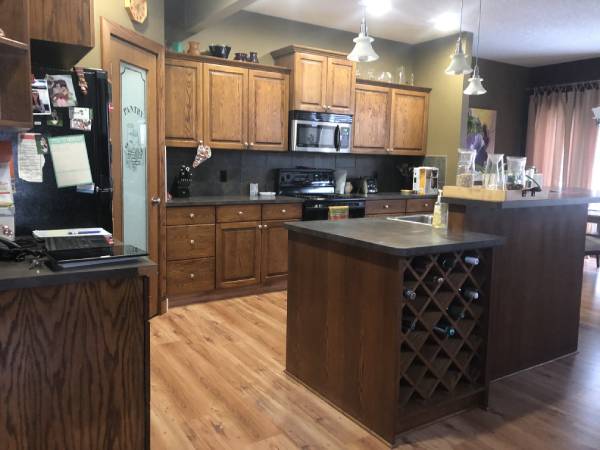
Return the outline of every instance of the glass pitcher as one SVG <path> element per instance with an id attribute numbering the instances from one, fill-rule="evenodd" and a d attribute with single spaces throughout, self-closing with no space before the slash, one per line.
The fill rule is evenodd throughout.
<path id="1" fill-rule="evenodd" d="M 458 149 L 457 183 L 456 181 L 457 186 L 464 187 L 473 187 L 474 182 L 476 150 L 466 149 Z"/>
<path id="2" fill-rule="evenodd" d="M 519 157 L 509 156 L 505 159 L 507 160 L 506 187 L 507 190 L 520 190 L 524 189 L 526 182 L 526 157 Z"/>
<path id="3" fill-rule="evenodd" d="M 488 154 L 483 180 L 483 185 L 485 189 L 494 190 L 505 190 L 504 154 Z"/>

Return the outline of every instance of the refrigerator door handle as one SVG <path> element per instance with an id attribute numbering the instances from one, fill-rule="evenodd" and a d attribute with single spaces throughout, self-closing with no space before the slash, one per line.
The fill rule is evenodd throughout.
<path id="1" fill-rule="evenodd" d="M 161 202 L 161 198 L 157 196 L 153 196 L 151 200 L 151 203 L 154 205 L 159 205 Z"/>

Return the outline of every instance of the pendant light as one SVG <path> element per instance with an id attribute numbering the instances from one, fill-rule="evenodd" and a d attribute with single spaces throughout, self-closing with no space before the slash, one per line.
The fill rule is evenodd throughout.
<path id="1" fill-rule="evenodd" d="M 445 71 L 446 74 L 451 75 L 457 75 L 470 74 L 472 70 L 467 60 L 467 55 L 463 52 L 462 37 L 462 24 L 463 14 L 464 0 L 461 0 L 460 24 L 459 31 L 459 35 L 457 41 L 455 52 L 451 57 L 451 62 Z"/>
<path id="2" fill-rule="evenodd" d="M 368 35 L 368 29 L 366 21 L 366 9 L 363 5 L 363 14 L 359 36 L 353 39 L 355 45 L 351 53 L 347 57 L 348 60 L 359 62 L 371 62 L 379 59 L 379 57 L 372 47 L 373 38 Z"/>
<path id="3" fill-rule="evenodd" d="M 479 48 L 480 36 L 481 22 L 482 0 L 479 0 L 479 12 L 478 25 L 477 38 L 475 58 L 475 65 L 473 75 L 469 80 L 469 84 L 465 90 L 464 89 L 464 94 L 469 95 L 483 95 L 488 91 L 482 86 L 483 78 L 480 77 L 478 63 Z"/>

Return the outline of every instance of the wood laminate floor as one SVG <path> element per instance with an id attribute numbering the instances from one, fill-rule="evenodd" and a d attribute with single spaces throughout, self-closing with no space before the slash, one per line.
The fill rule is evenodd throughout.
<path id="1" fill-rule="evenodd" d="M 270 293 L 171 309 L 169 313 L 153 320 L 151 328 L 152 393 L 151 406 L 151 450 L 220 449 L 249 450 L 306 449 L 382 450 L 388 447 L 323 401 L 284 375 L 286 293 Z M 497 382 L 492 385 L 489 411 L 473 410 L 406 434 L 401 448 L 436 449 L 600 449 L 600 282 L 594 264 L 590 259 L 585 265 L 579 353 Z"/>

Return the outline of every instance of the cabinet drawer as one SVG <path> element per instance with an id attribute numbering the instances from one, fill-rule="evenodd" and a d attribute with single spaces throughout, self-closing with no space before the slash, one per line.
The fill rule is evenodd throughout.
<path id="1" fill-rule="evenodd" d="M 262 208 L 262 220 L 273 220 L 300 219 L 302 216 L 302 203 L 296 204 L 264 204 Z"/>
<path id="2" fill-rule="evenodd" d="M 254 204 L 252 205 L 241 205 L 221 206 L 217 207 L 217 222 L 231 222 L 254 221 L 261 221 L 261 205 Z"/>
<path id="3" fill-rule="evenodd" d="M 208 224 L 215 224 L 215 208 L 212 206 L 200 206 L 198 207 L 171 207 L 167 208 L 167 225 L 185 225 Z"/>
<path id="4" fill-rule="evenodd" d="M 406 209 L 406 200 L 368 200 L 366 203 L 366 215 L 377 214 L 403 214 Z"/>
<path id="5" fill-rule="evenodd" d="M 430 212 L 433 212 L 434 209 L 435 199 L 411 199 L 407 201 L 406 213 Z"/>
<path id="6" fill-rule="evenodd" d="M 207 291 L 213 290 L 215 286 L 215 258 L 203 258 L 200 259 L 170 262 L 167 263 L 167 295 L 190 295 Z"/>
<path id="7" fill-rule="evenodd" d="M 201 225 L 187 226 L 171 226 L 167 227 L 167 259 L 170 261 L 196 258 L 211 257 L 215 255 L 215 225 Z"/>

